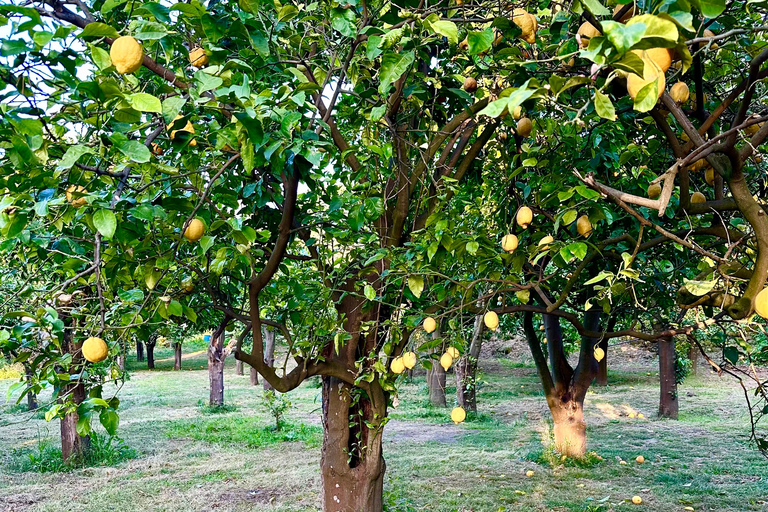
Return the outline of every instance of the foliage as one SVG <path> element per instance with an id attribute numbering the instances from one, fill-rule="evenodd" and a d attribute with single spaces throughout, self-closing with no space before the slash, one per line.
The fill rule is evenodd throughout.
<path id="1" fill-rule="evenodd" d="M 201 414 L 222 414 L 234 412 L 238 410 L 238 406 L 233 404 L 216 404 L 212 405 L 202 400 L 198 401 L 198 408 Z"/>
<path id="2" fill-rule="evenodd" d="M 281 430 L 283 427 L 282 419 L 292 407 L 291 402 L 288 397 L 283 394 L 278 394 L 273 389 L 263 391 L 261 399 L 261 407 L 273 417 L 275 422 L 275 430 Z"/>
<path id="3" fill-rule="evenodd" d="M 302 424 L 298 425 L 284 423 L 281 429 L 266 427 L 257 420 L 249 417 L 234 417 L 229 416 L 208 419 L 178 420 L 169 423 L 166 429 L 167 435 L 171 438 L 187 438 L 219 444 L 230 444 L 250 448 L 259 448 L 285 442 L 301 442 L 310 447 L 318 446 L 322 438 L 322 433 L 319 427 Z"/>

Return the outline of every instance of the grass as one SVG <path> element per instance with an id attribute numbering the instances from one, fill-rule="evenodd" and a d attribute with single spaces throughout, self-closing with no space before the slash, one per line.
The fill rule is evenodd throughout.
<path id="1" fill-rule="evenodd" d="M 731 381 L 705 372 L 688 379 L 681 388 L 680 421 L 668 421 L 655 418 L 658 398 L 657 362 L 644 357 L 622 364 L 618 354 L 611 357 L 610 387 L 591 389 L 585 405 L 589 448 L 596 453 L 585 461 L 560 460 L 546 442 L 549 414 L 531 365 L 508 359 L 481 360 L 484 382 L 478 395 L 479 412 L 457 427 L 450 422 L 449 413 L 455 401 L 455 388 L 448 387 L 448 410 L 430 405 L 423 374 L 402 385 L 385 434 L 385 507 L 388 512 L 435 511 L 444 512 L 467 511 L 679 511 L 690 505 L 697 511 L 746 512 L 767 510 L 765 461 L 747 440 L 747 420 L 740 388 Z M 209 393 L 206 370 L 172 371 L 172 350 L 157 348 L 158 370 L 149 371 L 129 357 L 129 367 L 137 368 L 121 391 L 121 435 L 140 457 L 113 461 L 107 466 L 73 468 L 64 476 L 10 468 L 5 463 L 0 470 L 0 502 L 13 511 L 56 512 L 63 510 L 102 512 L 215 510 L 228 511 L 265 510 L 282 512 L 317 511 L 320 497 L 320 390 L 315 379 L 292 392 L 284 430 L 275 432 L 271 415 L 261 407 L 261 387 L 251 387 L 247 376 L 235 376 L 233 359 L 228 357 L 225 375 L 225 407 L 214 412 L 203 405 Z M 0 408 L 0 454 L 13 454 L 17 450 L 39 450 L 38 439 L 50 440 L 48 446 L 55 447 L 58 426 L 5 406 Z M 205 353 L 184 360 L 186 368 L 205 367 Z M 637 493 L 645 502 L 638 507 L 627 501 Z M 644 412 L 646 419 L 629 418 L 627 412 Z M 1 397 L 12 381 L 0 381 Z M 634 463 L 637 455 L 645 456 L 645 464 Z M 185 353 L 195 352 L 191 343 Z"/>

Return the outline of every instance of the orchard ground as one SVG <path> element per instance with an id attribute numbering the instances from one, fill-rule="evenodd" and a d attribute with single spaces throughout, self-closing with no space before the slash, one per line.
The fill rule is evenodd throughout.
<path id="1" fill-rule="evenodd" d="M 522 350 L 507 355 L 487 349 L 480 364 L 483 383 L 479 393 L 479 415 L 458 427 L 450 423 L 449 410 L 430 407 L 423 374 L 404 385 L 385 431 L 385 511 L 608 511 L 617 510 L 682 511 L 691 506 L 697 511 L 768 511 L 766 461 L 747 440 L 748 424 L 742 389 L 730 378 L 715 375 L 704 365 L 680 387 L 680 421 L 657 420 L 658 390 L 657 360 L 645 350 L 625 346 L 609 352 L 610 386 L 592 388 L 585 403 L 590 448 L 604 459 L 581 466 L 555 459 L 546 447 L 549 416 L 532 361 L 524 359 Z M 215 414 L 202 406 L 208 395 L 206 356 L 201 347 L 186 346 L 183 372 L 173 372 L 173 351 L 157 347 L 157 370 L 149 371 L 130 357 L 131 378 L 120 391 L 121 435 L 138 457 L 110 467 L 95 467 L 60 473 L 19 472 L 20 458 L 47 436 L 55 443 L 58 426 L 6 403 L 0 409 L 0 512 L 116 511 L 317 511 L 320 503 L 320 387 L 311 381 L 289 395 L 293 405 L 282 433 L 271 430 L 272 419 L 260 406 L 262 387 L 250 387 L 248 376 L 236 376 L 234 358 L 227 359 L 225 401 L 235 407 Z M 2 400 L 13 380 L 0 380 Z M 644 498 L 641 506 L 629 502 L 634 494 Z M 644 465 L 634 462 L 638 454 L 646 458 Z M 455 389 L 448 388 L 450 404 Z M 629 417 L 642 412 L 644 419 Z"/>

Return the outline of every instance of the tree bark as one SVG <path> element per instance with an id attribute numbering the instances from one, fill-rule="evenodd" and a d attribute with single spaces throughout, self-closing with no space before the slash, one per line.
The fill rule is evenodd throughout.
<path id="1" fill-rule="evenodd" d="M 582 458 L 586 453 L 587 444 L 586 433 L 586 424 L 583 414 L 583 397 L 580 400 L 576 399 L 566 401 L 556 400 L 550 403 L 550 410 L 552 414 L 554 426 L 555 449 L 562 454 L 571 457 Z"/>
<path id="2" fill-rule="evenodd" d="M 445 390 L 446 386 L 446 372 L 440 364 L 438 360 L 433 360 L 432 368 L 427 370 L 427 380 L 429 391 L 430 401 L 433 406 L 442 407 L 446 407 L 447 405 Z M 438 325 L 437 329 L 432 334 L 434 340 L 441 337 L 441 327 Z"/>
<path id="3" fill-rule="evenodd" d="M 177 342 L 173 344 L 174 348 L 174 371 L 180 371 L 182 366 L 182 344 Z"/>
<path id="4" fill-rule="evenodd" d="M 477 403 L 476 399 L 477 371 L 478 361 L 482 346 L 484 327 L 483 315 L 477 315 L 475 320 L 472 340 L 468 352 L 462 356 L 456 364 L 455 371 L 457 386 L 457 393 L 458 405 L 468 411 L 477 412 Z"/>
<path id="5" fill-rule="evenodd" d="M 699 353 L 697 348 L 695 345 L 691 345 L 688 356 L 691 363 L 691 368 L 690 372 L 692 376 L 697 374 Z"/>
<path id="6" fill-rule="evenodd" d="M 142 342 L 137 340 L 136 343 L 136 358 L 137 362 L 143 362 L 144 360 L 144 346 Z"/>
<path id="7" fill-rule="evenodd" d="M 321 460 L 323 512 L 383 512 L 383 485 L 386 466 L 382 453 L 382 429 L 370 429 L 365 422 L 386 416 L 386 398 L 379 388 L 375 390 L 378 399 L 371 401 L 364 393 L 353 400 L 350 386 L 334 378 L 325 376 L 323 380 L 323 421 L 324 435 Z"/>
<path id="8" fill-rule="evenodd" d="M 275 337 L 275 331 L 264 327 L 264 342 L 265 346 L 264 353 L 264 360 L 267 365 L 271 367 L 274 366 Z M 265 378 L 263 381 L 263 390 L 269 390 L 274 389 Z"/>
<path id="9" fill-rule="evenodd" d="M 608 356 L 608 340 L 604 338 L 597 344 L 604 351 L 604 356 L 602 360 L 598 362 L 598 368 L 595 383 L 601 386 L 608 386 L 607 360 Z M 606 331 L 613 331 L 617 321 L 617 317 L 614 315 L 609 319 Z"/>
<path id="10" fill-rule="evenodd" d="M 675 375 L 675 359 L 676 359 L 674 338 L 663 338 L 658 341 L 659 359 L 660 395 L 659 416 L 665 418 L 674 419 L 678 419 L 679 406 L 678 401 L 677 387 Z"/>
<path id="11" fill-rule="evenodd" d="M 210 388 L 209 406 L 220 406 L 224 404 L 224 366 L 225 362 L 224 351 L 224 339 L 225 335 L 223 331 L 219 336 L 213 337 L 208 349 L 208 365 Z"/>
<path id="12" fill-rule="evenodd" d="M 238 360 L 236 362 L 236 375 L 241 376 L 245 375 L 244 374 L 243 364 L 242 361 Z"/>
<path id="13" fill-rule="evenodd" d="M 255 368 L 251 367 L 250 368 L 250 384 L 256 387 L 259 383 L 258 378 L 258 373 Z"/>
<path id="14" fill-rule="evenodd" d="M 72 411 L 65 415 L 60 422 L 60 431 L 62 451 L 62 457 L 65 462 L 72 460 L 82 459 L 90 446 L 90 436 L 81 437 L 77 432 L 77 424 L 79 417 L 76 411 Z M 77 407 L 86 399 L 85 385 L 81 382 L 76 382 L 63 387 L 60 392 L 60 396 L 65 397 L 71 394 L 72 401 Z M 78 364 L 82 361 L 82 356 L 80 350 L 80 345 L 72 342 L 70 333 L 65 333 L 64 338 L 65 350 L 72 354 L 73 358 L 73 365 Z M 74 366 L 70 369 L 72 374 L 76 369 Z"/>
<path id="15" fill-rule="evenodd" d="M 155 368 L 154 353 L 154 349 L 157 341 L 153 340 L 146 342 L 146 352 L 147 368 L 151 370 Z"/>
<path id="16" fill-rule="evenodd" d="M 38 408 L 37 395 L 32 391 L 27 392 L 27 399 L 28 411 L 33 411 Z M 24 366 L 25 370 L 25 377 L 28 385 L 32 383 L 33 373 L 31 367 L 25 364 Z"/>

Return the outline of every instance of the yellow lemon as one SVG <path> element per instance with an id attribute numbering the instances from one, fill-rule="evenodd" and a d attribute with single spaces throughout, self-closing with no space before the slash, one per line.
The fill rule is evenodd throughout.
<path id="1" fill-rule="evenodd" d="M 605 353 L 603 349 L 599 347 L 598 347 L 594 349 L 594 356 L 596 360 L 596 361 L 600 362 L 605 357 Z"/>
<path id="2" fill-rule="evenodd" d="M 627 21 L 632 17 L 638 13 L 637 5 L 633 5 L 627 12 L 625 12 L 621 19 L 615 20 L 621 23 L 625 23 Z M 626 4 L 617 4 L 613 12 L 613 18 L 615 19 L 619 12 L 624 8 Z"/>
<path id="3" fill-rule="evenodd" d="M 430 333 L 434 332 L 437 326 L 437 323 L 435 319 L 431 317 L 427 317 L 423 322 L 423 327 L 425 331 L 425 332 Z"/>
<path id="4" fill-rule="evenodd" d="M 704 203 L 706 202 L 706 197 L 702 193 L 697 191 L 692 194 L 690 201 L 691 204 L 695 204 Z"/>
<path id="5" fill-rule="evenodd" d="M 516 219 L 519 226 L 525 229 L 531 224 L 533 216 L 532 210 L 528 206 L 524 206 L 520 208 L 517 214 Z"/>
<path id="6" fill-rule="evenodd" d="M 640 91 L 647 85 L 655 81 L 657 86 L 658 98 L 663 95 L 666 83 L 664 72 L 651 58 L 643 57 L 644 68 L 642 77 L 634 73 L 627 74 L 627 88 L 629 96 L 634 100 Z"/>
<path id="7" fill-rule="evenodd" d="M 632 499 L 632 503 L 637 505 L 642 504 L 643 501 L 641 497 L 639 496 L 634 496 Z"/>
<path id="8" fill-rule="evenodd" d="M 755 299 L 755 312 L 763 318 L 768 319 L 768 286 L 762 290 L 762 291 L 758 293 Z"/>
<path id="9" fill-rule="evenodd" d="M 177 130 L 173 130 L 169 133 L 172 140 L 175 139 L 177 132 L 187 132 L 191 134 L 195 133 L 194 125 L 189 120 L 183 129 Z M 168 131 L 178 119 L 182 118 L 182 115 L 177 115 L 174 119 L 171 124 L 167 125 Z M 196 141 L 193 137 L 189 142 L 189 146 L 196 146 Z"/>
<path id="10" fill-rule="evenodd" d="M 205 67 L 208 63 L 208 57 L 204 49 L 200 47 L 197 47 L 189 52 L 189 61 L 191 65 L 200 68 Z"/>
<path id="11" fill-rule="evenodd" d="M 453 409 L 451 413 L 451 417 L 452 421 L 456 424 L 462 423 L 466 418 L 466 411 L 462 407 L 458 406 Z"/>
<path id="12" fill-rule="evenodd" d="M 88 361 L 93 363 L 97 363 L 105 360 L 108 354 L 108 347 L 105 341 L 98 337 L 89 337 L 84 342 L 82 346 L 82 353 L 84 358 Z"/>
<path id="13" fill-rule="evenodd" d="M 715 172 L 713 168 L 712 167 L 708 167 L 705 172 L 705 179 L 707 183 L 711 186 L 713 186 L 715 182 Z"/>
<path id="14" fill-rule="evenodd" d="M 460 356 L 459 350 L 452 346 L 447 348 L 446 353 L 450 355 L 453 359 L 458 359 Z"/>
<path id="15" fill-rule="evenodd" d="M 519 241 L 517 236 L 513 234 L 508 234 L 503 237 L 501 245 L 503 250 L 510 253 L 515 251 L 518 246 Z"/>
<path id="16" fill-rule="evenodd" d="M 664 73 L 668 70 L 672 63 L 674 55 L 673 49 L 667 48 L 652 48 L 644 50 L 632 50 L 633 53 L 642 59 L 645 58 L 650 58 Z"/>
<path id="17" fill-rule="evenodd" d="M 521 30 L 521 38 L 530 44 L 534 44 L 538 26 L 536 17 L 521 8 L 515 8 L 513 11 L 513 21 Z"/>
<path id="18" fill-rule="evenodd" d="M 491 330 L 497 330 L 499 323 L 499 318 L 496 312 L 492 311 L 487 311 L 484 316 L 484 322 L 485 326 Z"/>
<path id="19" fill-rule="evenodd" d="M 709 29 L 705 29 L 703 33 L 703 37 L 715 37 L 715 33 L 711 30 Z M 718 43 L 712 42 L 710 44 L 710 48 L 713 50 L 717 50 L 719 47 Z"/>
<path id="20" fill-rule="evenodd" d="M 407 351 L 402 356 L 402 360 L 404 365 L 406 369 L 411 369 L 415 367 L 417 362 L 417 357 L 415 353 L 411 351 Z"/>
<path id="21" fill-rule="evenodd" d="M 547 251 L 550 249 L 550 245 L 554 240 L 554 238 L 550 235 L 548 235 L 544 237 L 539 241 L 538 246 L 540 251 Z"/>
<path id="22" fill-rule="evenodd" d="M 586 20 L 579 28 L 577 32 L 576 38 L 580 48 L 586 48 L 589 46 L 589 42 L 592 37 L 596 37 L 601 35 L 600 31 L 590 23 Z"/>
<path id="23" fill-rule="evenodd" d="M 592 225 L 587 215 L 583 215 L 577 219 L 577 230 L 580 235 L 586 238 L 590 236 L 593 230 Z"/>
<path id="24" fill-rule="evenodd" d="M 636 457 L 636 462 L 639 464 L 643 464 L 645 461 L 644 456 L 640 455 Z"/>
<path id="25" fill-rule="evenodd" d="M 181 283 L 181 289 L 187 293 L 191 293 L 194 290 L 195 286 L 194 282 L 190 279 L 187 279 Z"/>
<path id="26" fill-rule="evenodd" d="M 73 207 L 78 208 L 86 204 L 87 200 L 84 194 L 87 194 L 87 190 L 82 186 L 70 185 L 66 190 L 65 196 L 67 200 Z"/>
<path id="27" fill-rule="evenodd" d="M 187 240 L 191 242 L 195 242 L 199 240 L 203 235 L 205 231 L 205 227 L 202 221 L 198 219 L 193 219 L 186 228 L 184 232 L 184 236 Z"/>
<path id="28" fill-rule="evenodd" d="M 529 470 L 525 472 L 526 477 L 530 477 L 534 476 L 535 472 L 533 470 Z"/>
<path id="29" fill-rule="evenodd" d="M 647 192 L 649 198 L 652 199 L 656 199 L 661 196 L 662 189 L 661 185 L 657 183 L 656 183 L 649 185 Z"/>
<path id="30" fill-rule="evenodd" d="M 123 74 L 127 74 L 135 72 L 142 66 L 143 58 L 143 48 L 133 37 L 127 36 L 122 36 L 113 41 L 110 51 L 110 58 L 118 73 Z"/>
<path id="31" fill-rule="evenodd" d="M 674 101 L 680 104 L 685 103 L 689 100 L 690 94 L 689 88 L 685 82 L 678 82 L 672 86 L 670 90 L 670 95 Z"/>
<path id="32" fill-rule="evenodd" d="M 400 374 L 404 372 L 405 368 L 405 366 L 402 357 L 395 357 L 392 361 L 390 367 L 392 372 L 396 374 Z"/>
<path id="33" fill-rule="evenodd" d="M 440 364 L 446 371 L 450 368 L 453 363 L 453 359 L 450 354 L 446 352 L 441 356 L 440 360 Z"/>
<path id="34" fill-rule="evenodd" d="M 531 134 L 532 130 L 532 123 L 530 119 L 526 117 L 522 117 L 517 123 L 517 134 L 523 137 L 527 137 Z"/>

